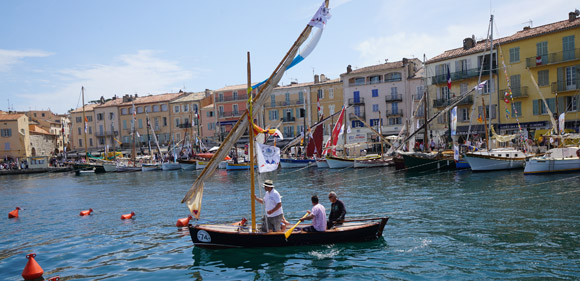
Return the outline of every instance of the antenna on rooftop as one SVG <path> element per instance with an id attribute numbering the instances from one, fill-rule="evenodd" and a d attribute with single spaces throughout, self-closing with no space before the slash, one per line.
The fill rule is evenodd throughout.
<path id="1" fill-rule="evenodd" d="M 528 24 L 531 29 L 533 26 L 533 22 L 530 18 L 530 20 L 522 23 L 520 24 Z"/>

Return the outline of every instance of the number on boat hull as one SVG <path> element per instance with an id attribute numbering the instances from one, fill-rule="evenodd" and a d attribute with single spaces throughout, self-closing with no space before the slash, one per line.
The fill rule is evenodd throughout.
<path id="1" fill-rule="evenodd" d="M 207 232 L 204 230 L 199 230 L 197 234 L 197 239 L 201 242 L 211 242 L 211 237 L 208 232 Z"/>

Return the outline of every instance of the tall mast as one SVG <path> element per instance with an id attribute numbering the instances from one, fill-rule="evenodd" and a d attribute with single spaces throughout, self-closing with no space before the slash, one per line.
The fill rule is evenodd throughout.
<path id="1" fill-rule="evenodd" d="M 151 151 L 150 136 L 149 128 L 150 126 L 150 122 L 146 109 L 146 123 L 147 133 L 148 147 L 148 151 L 149 155 L 151 155 Z M 150 160 L 152 160 L 151 158 Z"/>
<path id="2" fill-rule="evenodd" d="M 103 114 L 103 120 L 104 134 L 103 139 L 104 137 L 104 146 L 105 146 L 104 150 L 105 156 L 104 155 L 103 160 L 108 160 L 107 157 L 107 150 L 108 152 L 107 145 L 107 141 L 106 135 L 107 137 L 106 128 L 106 116 L 105 112 L 107 111 L 104 111 Z M 96 114 L 96 109 L 95 112 Z"/>
<path id="3" fill-rule="evenodd" d="M 428 143 L 428 124 L 427 120 L 428 116 L 428 108 L 427 104 L 429 100 L 428 93 L 428 86 L 426 82 L 424 93 L 425 97 L 424 98 L 424 148 L 429 146 Z M 425 67 L 426 58 L 425 54 L 424 55 L 423 64 Z M 414 124 L 410 124 L 411 126 L 415 126 Z M 409 146 L 410 150 L 411 146 Z"/>
<path id="4" fill-rule="evenodd" d="M 381 156 L 382 156 L 384 152 L 383 150 L 383 146 L 382 129 L 382 120 L 381 113 L 379 110 L 379 128 L 378 132 L 381 134 L 379 136 L 381 144 L 380 143 L 381 147 Z"/>
<path id="5" fill-rule="evenodd" d="M 135 147 L 136 141 L 136 136 L 135 138 L 136 132 L 135 116 L 136 114 L 134 104 L 133 105 L 133 112 L 132 125 L 133 129 L 132 132 L 132 154 L 131 156 L 133 164 L 133 167 L 135 167 L 136 155 L 136 151 Z"/>
<path id="6" fill-rule="evenodd" d="M 347 136 L 347 132 L 346 115 L 346 108 L 345 111 L 343 115 L 343 127 L 344 125 L 343 132 L 343 153 L 346 158 L 347 155 L 346 150 Z"/>
<path id="7" fill-rule="evenodd" d="M 85 153 L 85 160 L 88 164 L 88 152 L 87 135 L 86 137 L 87 132 L 86 132 L 88 124 L 87 125 L 87 121 L 85 113 L 85 109 L 84 92 L 84 87 L 83 85 L 81 89 L 82 91 L 82 100 L 83 108 L 82 106 L 83 118 L 83 122 L 85 125 L 84 135 Z"/>
<path id="8" fill-rule="evenodd" d="M 489 69 L 489 90 L 488 92 L 489 96 L 490 118 L 490 127 L 492 126 L 491 117 L 491 102 L 492 88 L 491 88 L 493 79 L 492 75 L 493 65 L 493 16 L 492 14 L 490 17 L 490 55 L 489 61 L 490 66 Z M 489 139 L 489 135 L 486 127 L 486 139 L 488 152 L 491 148 L 490 143 L 488 137 Z M 484 113 L 486 108 L 484 106 Z M 498 92 L 498 96 L 499 98 L 499 94 Z"/>
<path id="9" fill-rule="evenodd" d="M 489 152 L 490 147 L 489 146 L 489 142 L 488 144 L 489 139 L 487 125 L 486 107 L 485 106 L 484 99 L 482 96 L 482 103 L 484 124 L 484 128 L 486 136 L 486 148 Z"/>
<path id="10" fill-rule="evenodd" d="M 254 164 L 254 141 L 253 118 L 252 114 L 253 108 L 253 100 L 252 93 L 251 76 L 250 53 L 251 52 L 247 52 L 247 77 L 248 81 L 247 86 L 247 91 L 249 99 L 249 112 L 248 110 L 249 122 L 248 128 L 249 134 L 249 142 L 250 164 L 251 192 L 250 196 L 251 208 L 252 232 L 256 232 L 256 221 L 254 196 L 255 192 Z"/>

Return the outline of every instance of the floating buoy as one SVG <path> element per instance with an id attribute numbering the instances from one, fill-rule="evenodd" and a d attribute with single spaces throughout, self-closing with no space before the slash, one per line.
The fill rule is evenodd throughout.
<path id="1" fill-rule="evenodd" d="M 132 219 L 135 214 L 136 213 L 132 212 L 129 214 L 125 214 L 121 216 L 122 221 L 123 220 L 128 219 Z"/>
<path id="2" fill-rule="evenodd" d="M 8 217 L 9 218 L 17 218 L 19 215 L 19 210 L 21 210 L 21 208 L 20 207 L 16 207 L 14 211 L 9 212 Z"/>
<path id="3" fill-rule="evenodd" d="M 92 207 L 91 209 L 82 211 L 80 212 L 80 216 L 85 216 L 90 215 L 93 211 Z"/>
<path id="4" fill-rule="evenodd" d="M 247 221 L 247 219 L 243 217 L 242 220 L 232 224 L 232 225 L 237 226 L 245 226 Z"/>
<path id="5" fill-rule="evenodd" d="M 190 214 L 188 217 L 179 219 L 177 221 L 176 226 L 179 227 L 187 226 L 189 223 L 189 222 L 192 218 L 192 217 Z"/>
<path id="6" fill-rule="evenodd" d="M 22 277 L 26 280 L 33 280 L 42 277 L 42 276 L 44 272 L 40 265 L 35 261 L 34 257 L 36 257 L 36 253 L 32 253 L 32 254 L 25 255 L 28 260 L 28 261 L 22 273 Z"/>
<path id="7" fill-rule="evenodd" d="M 46 280 L 47 281 L 59 281 L 60 279 L 60 277 L 58 276 L 54 277 L 51 278 Z"/>

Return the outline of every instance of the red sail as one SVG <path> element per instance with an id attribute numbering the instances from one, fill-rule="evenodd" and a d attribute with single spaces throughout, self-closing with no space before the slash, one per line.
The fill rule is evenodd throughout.
<path id="1" fill-rule="evenodd" d="M 309 142 L 306 149 L 306 156 L 310 158 L 311 156 L 312 158 L 315 153 L 317 157 L 321 157 L 322 150 L 323 132 L 323 125 L 321 124 L 315 128 L 314 132 L 311 136 L 312 138 Z"/>

